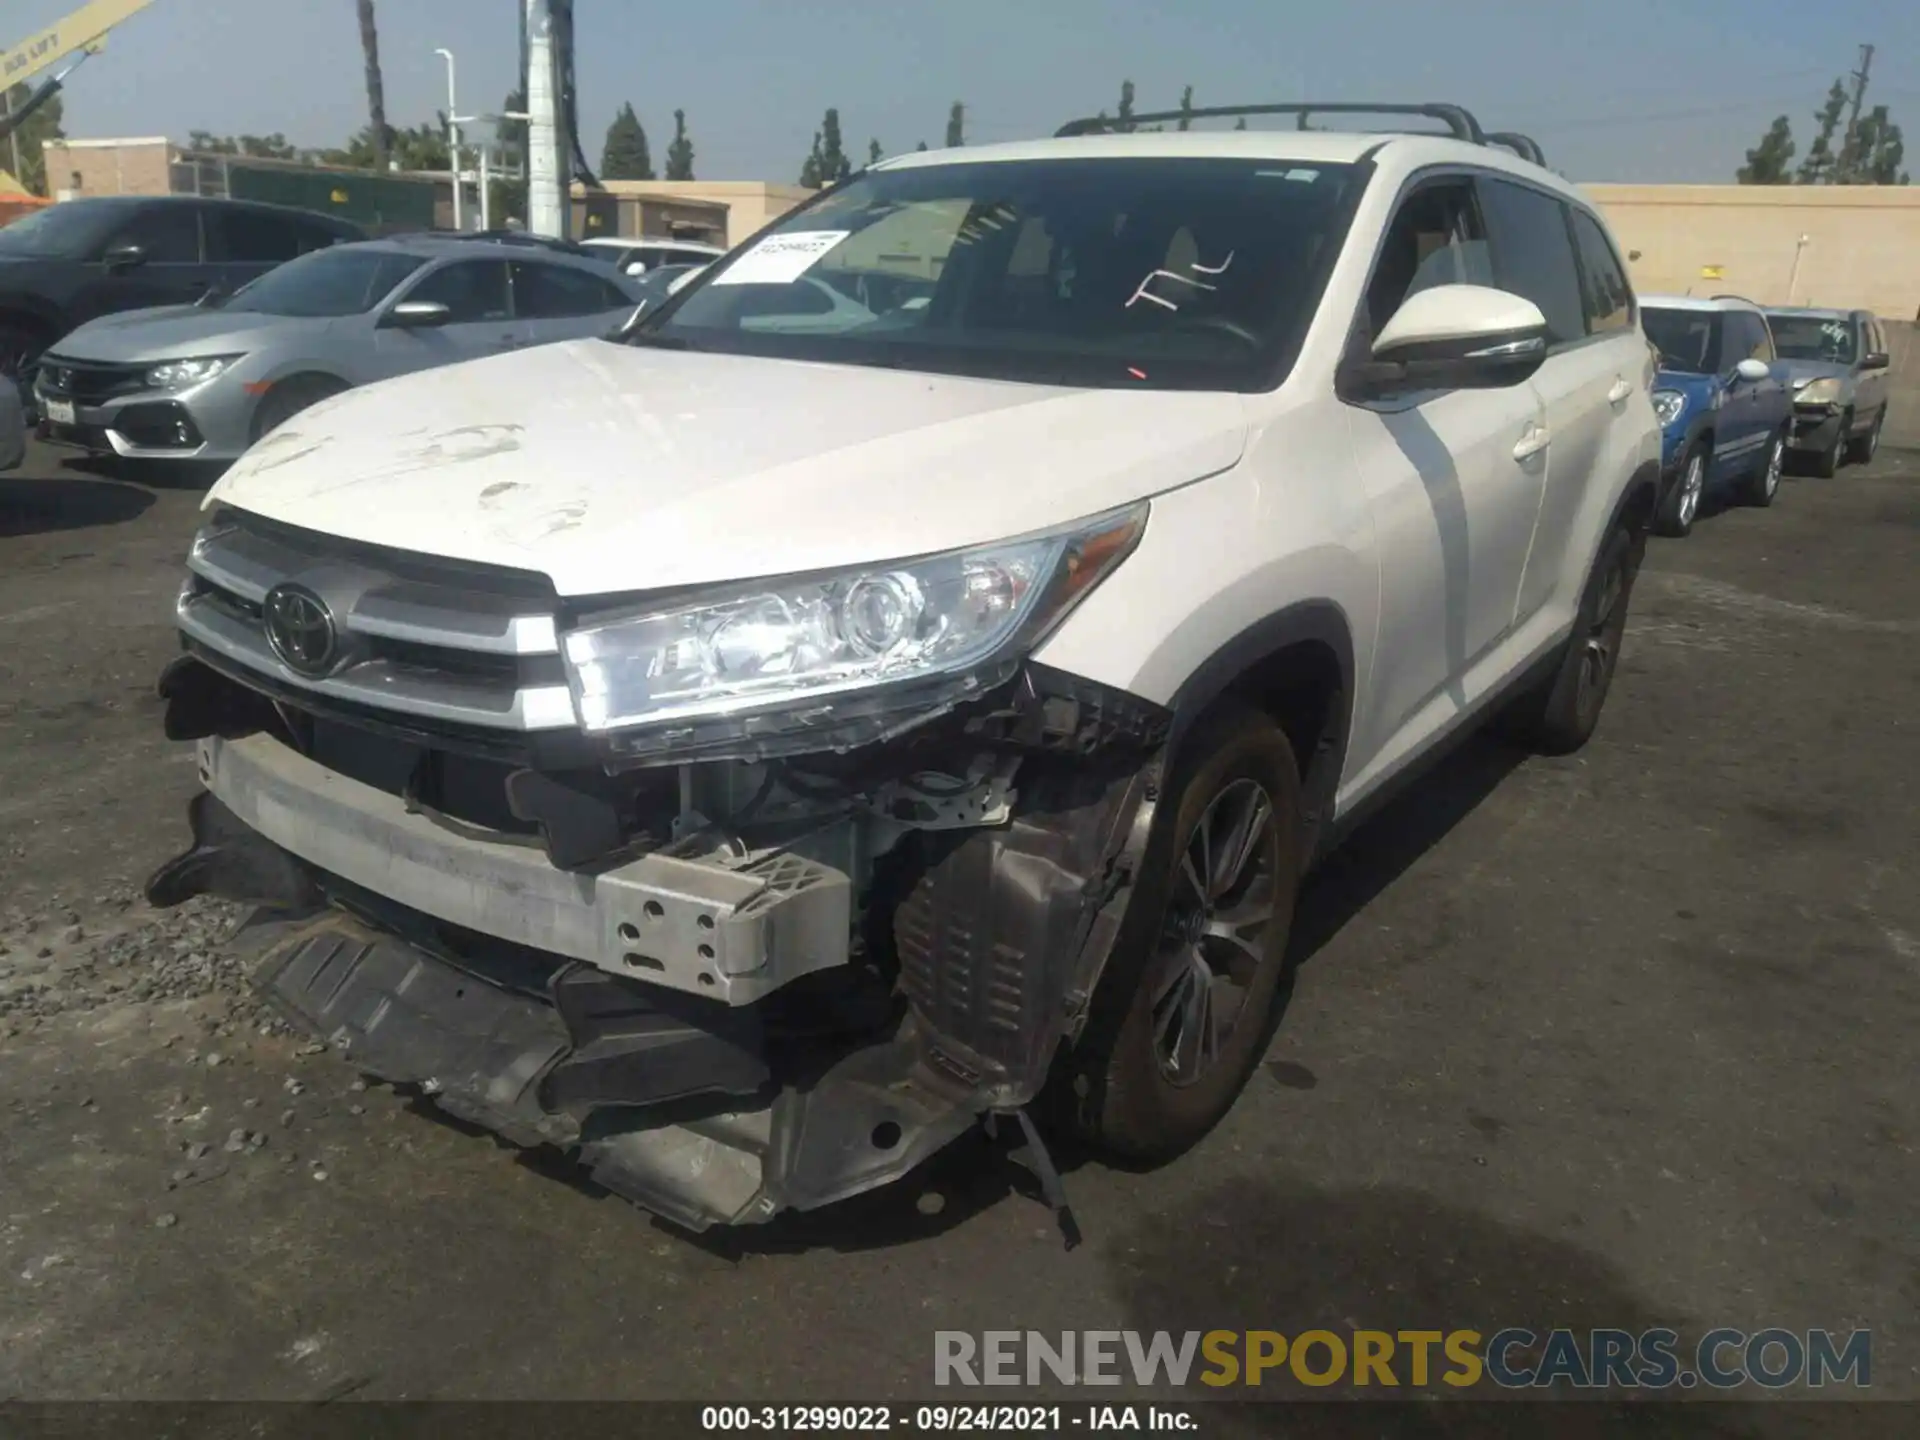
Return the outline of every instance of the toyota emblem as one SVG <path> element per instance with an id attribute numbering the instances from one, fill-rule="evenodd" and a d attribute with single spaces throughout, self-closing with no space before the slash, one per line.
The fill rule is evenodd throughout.
<path id="1" fill-rule="evenodd" d="M 324 600 L 309 588 L 285 582 L 269 590 L 262 605 L 265 634 L 273 653 L 292 670 L 316 678 L 329 672 L 337 657 L 337 636 L 333 617 Z"/>

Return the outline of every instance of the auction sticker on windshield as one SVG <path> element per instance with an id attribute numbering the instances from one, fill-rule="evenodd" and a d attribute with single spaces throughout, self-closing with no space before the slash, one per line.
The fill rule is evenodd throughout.
<path id="1" fill-rule="evenodd" d="M 852 233 L 845 230 L 790 231 L 771 236 L 759 242 L 713 278 L 711 284 L 718 285 L 790 283 L 801 276 Z"/>

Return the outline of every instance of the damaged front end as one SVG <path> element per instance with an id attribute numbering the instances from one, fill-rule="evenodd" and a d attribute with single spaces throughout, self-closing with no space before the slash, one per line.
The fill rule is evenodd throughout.
<path id="1" fill-rule="evenodd" d="M 179 612 L 186 652 L 161 678 L 170 738 L 197 741 L 204 792 L 192 804 L 193 845 L 149 881 L 155 905 L 208 892 L 263 907 L 244 933 L 259 957 L 255 982 L 281 1012 L 379 1079 L 418 1087 L 449 1111 L 522 1144 L 568 1148 L 605 1187 L 689 1228 L 761 1222 L 788 1208 L 810 1209 L 895 1180 L 987 1115 L 1026 1107 L 1080 1024 L 1115 937 L 1151 820 L 1169 715 L 1145 701 L 1001 652 L 968 671 L 823 698 L 804 709 L 633 728 L 486 723 L 537 714 L 564 672 L 576 714 L 603 706 L 557 658 L 575 617 L 510 578 L 455 573 L 228 514 L 198 541 Z M 322 615 L 335 652 L 323 665 L 299 646 Z"/>

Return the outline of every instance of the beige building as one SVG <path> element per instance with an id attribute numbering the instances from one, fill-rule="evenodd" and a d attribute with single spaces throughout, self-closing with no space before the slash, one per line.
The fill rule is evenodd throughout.
<path id="1" fill-rule="evenodd" d="M 1920 187 L 1845 186 L 1595 185 L 1581 187 L 1602 209 L 1625 251 L 1636 289 L 1644 293 L 1739 294 L 1764 304 L 1791 304 L 1870 309 L 1889 319 L 1911 320 L 1920 314 Z"/>
<path id="2" fill-rule="evenodd" d="M 652 235 L 656 232 L 632 228 L 631 208 L 638 200 L 690 202 L 726 206 L 725 238 L 712 243 L 738 244 L 818 192 L 807 187 L 754 181 L 605 181 L 604 194 L 617 202 L 617 223 L 623 228 L 609 229 L 605 224 L 587 228 L 587 188 L 577 182 L 573 187 L 576 235 Z M 661 231 L 662 238 L 667 238 L 671 232 Z M 698 238 L 689 234 L 676 238 Z"/>

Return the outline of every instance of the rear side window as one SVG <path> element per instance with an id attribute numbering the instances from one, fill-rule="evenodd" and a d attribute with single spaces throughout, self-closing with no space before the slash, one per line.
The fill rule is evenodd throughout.
<path id="1" fill-rule="evenodd" d="M 591 273 L 573 267 L 529 261 L 516 261 L 511 264 L 516 315 L 527 318 L 559 318 L 585 316 L 631 305 L 624 294 Z"/>
<path id="2" fill-rule="evenodd" d="M 213 254 L 220 259 L 236 263 L 275 264 L 294 258 L 300 252 L 296 227 L 286 218 L 268 213 L 243 210 L 216 210 L 209 213 Z"/>
<path id="3" fill-rule="evenodd" d="M 1499 287 L 1534 301 L 1547 320 L 1549 344 L 1567 343 L 1587 334 L 1581 282 L 1563 203 L 1553 196 L 1517 183 L 1483 176 L 1477 185 L 1492 247 L 1494 276 Z"/>
<path id="4" fill-rule="evenodd" d="M 1634 321 L 1631 287 L 1614 250 L 1598 222 L 1585 211 L 1575 208 L 1572 212 L 1572 220 L 1579 257 L 1584 311 L 1588 333 L 1597 334 L 1632 329 Z"/>
<path id="5" fill-rule="evenodd" d="M 135 244 L 144 249 L 146 264 L 199 264 L 202 260 L 199 209 L 192 204 L 156 204 L 143 210 L 113 237 L 111 244 Z"/>
<path id="6" fill-rule="evenodd" d="M 447 305 L 450 323 L 467 323 L 509 319 L 510 312 L 507 263 L 497 260 L 458 262 L 446 265 L 422 278 L 404 298 L 410 301 L 433 302 Z"/>

